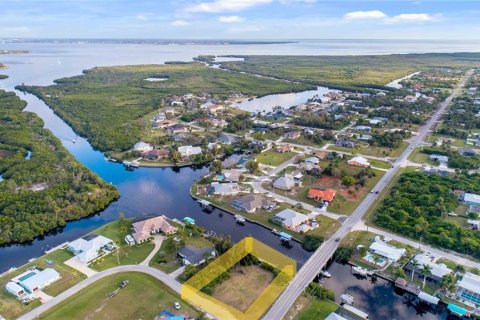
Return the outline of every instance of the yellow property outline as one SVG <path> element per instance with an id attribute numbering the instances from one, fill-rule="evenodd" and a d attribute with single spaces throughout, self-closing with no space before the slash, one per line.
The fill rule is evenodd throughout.
<path id="1" fill-rule="evenodd" d="M 183 284 L 181 288 L 181 298 L 195 305 L 219 319 L 226 320 L 234 319 L 243 320 L 253 320 L 258 319 L 265 313 L 286 287 L 295 274 L 296 270 L 296 262 L 290 258 L 257 240 L 252 237 L 246 237 L 222 255 L 213 261 Z M 243 313 L 235 308 L 224 303 L 215 298 L 199 291 L 223 273 L 229 271 L 236 263 L 249 254 L 273 266 L 280 271 L 270 284 L 264 290 L 253 304 Z"/>

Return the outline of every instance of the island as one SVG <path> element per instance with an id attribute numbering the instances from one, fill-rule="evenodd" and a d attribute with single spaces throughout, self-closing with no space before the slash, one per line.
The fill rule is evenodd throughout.
<path id="1" fill-rule="evenodd" d="M 21 111 L 26 107 L 26 102 L 17 97 L 14 93 L 0 91 L 0 155 L 0 244 L 17 243 L 29 241 L 58 227 L 65 225 L 67 221 L 81 218 L 102 210 L 120 196 L 115 188 L 103 181 L 74 158 L 51 132 L 43 127 L 43 121 L 33 113 Z"/>

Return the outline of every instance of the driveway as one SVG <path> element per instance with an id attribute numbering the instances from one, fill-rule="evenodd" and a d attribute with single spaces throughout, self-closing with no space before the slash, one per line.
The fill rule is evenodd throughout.
<path id="1" fill-rule="evenodd" d="M 90 268 L 83 262 L 79 260 L 77 256 L 76 256 L 64 262 L 64 264 L 77 270 L 84 274 L 88 277 L 91 277 L 97 273 L 98 272 Z"/>
<path id="2" fill-rule="evenodd" d="M 139 265 L 148 266 L 150 262 L 154 257 L 160 249 L 164 239 L 165 238 L 161 235 L 157 234 L 156 236 L 155 234 L 153 241 L 152 241 L 155 245 L 154 249 L 152 251 L 143 262 L 139 263 L 141 264 Z"/>

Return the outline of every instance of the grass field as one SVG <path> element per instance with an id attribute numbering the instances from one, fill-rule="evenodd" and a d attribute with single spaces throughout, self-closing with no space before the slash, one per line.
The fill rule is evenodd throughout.
<path id="1" fill-rule="evenodd" d="M 328 150 L 338 151 L 352 154 L 357 154 L 369 156 L 380 157 L 399 157 L 408 145 L 407 141 L 402 141 L 400 147 L 395 149 L 386 148 L 370 146 L 366 147 L 360 147 L 352 148 L 338 147 L 333 145 L 328 147 Z"/>
<path id="2" fill-rule="evenodd" d="M 212 296 L 221 301 L 243 312 L 247 310 L 250 305 L 258 298 L 263 291 L 270 283 L 274 277 L 273 273 L 262 268 L 259 266 L 254 265 L 250 266 L 238 266 L 229 271 L 231 277 L 215 287 Z"/>
<path id="3" fill-rule="evenodd" d="M 469 68 L 480 66 L 480 54 L 407 54 L 352 56 L 243 56 L 245 61 L 226 62 L 222 63 L 223 67 L 233 70 L 259 74 L 281 78 L 323 85 L 344 86 L 373 85 L 384 85 L 396 79 L 401 78 L 414 72 L 423 70 L 433 66 L 455 66 Z"/>
<path id="4" fill-rule="evenodd" d="M 277 166 L 281 164 L 298 154 L 294 152 L 279 153 L 274 150 L 267 150 L 267 151 L 260 153 L 256 158 L 259 163 L 271 166 Z"/>
<path id="5" fill-rule="evenodd" d="M 0 291 L 0 314 L 8 320 L 15 319 L 20 315 L 34 308 L 40 304 L 39 300 L 35 300 L 27 305 L 23 304 L 12 295 L 7 293 L 4 289 L 6 284 L 10 279 L 23 272 L 29 268 L 35 266 L 41 269 L 52 268 L 61 274 L 61 279 L 42 290 L 49 295 L 55 296 L 66 290 L 75 284 L 86 278 L 86 276 L 62 263 L 73 256 L 70 252 L 64 249 L 59 249 L 19 268 L 13 272 L 0 278 L 0 287 L 2 288 Z M 55 263 L 51 265 L 46 263 L 46 260 L 51 260 Z"/>
<path id="6" fill-rule="evenodd" d="M 309 299 L 305 299 L 300 302 L 303 303 L 303 307 L 299 313 L 295 316 L 294 320 L 309 320 L 313 319 L 318 320 L 323 320 L 327 318 L 329 314 L 337 310 L 338 309 L 338 305 L 331 301 L 327 300 L 321 300 L 314 298 Z"/>
<path id="7" fill-rule="evenodd" d="M 175 293 L 158 280 L 148 275 L 131 272 L 129 273 L 116 274 L 100 280 L 86 288 L 67 300 L 52 308 L 41 317 L 45 320 L 70 319 L 88 319 L 93 320 L 97 319 L 102 320 L 107 319 L 124 320 L 139 319 L 152 319 L 159 314 L 164 309 L 177 314 L 182 314 L 194 317 L 200 315 L 195 309 L 180 299 L 179 295 Z M 106 298 L 106 294 L 117 289 L 119 284 L 122 280 L 129 280 L 129 284 L 124 288 L 119 290 L 116 296 L 110 299 Z M 173 306 L 176 301 L 181 302 L 181 309 L 177 311 Z"/>
<path id="8" fill-rule="evenodd" d="M 125 243 L 124 239 L 126 235 L 131 233 L 131 220 L 124 220 L 124 224 L 117 221 L 112 222 L 92 232 L 92 233 L 105 236 L 106 237 L 113 240 L 118 246 L 118 254 L 115 252 L 104 257 L 100 258 L 91 264 L 90 267 L 95 270 L 100 271 L 120 265 L 134 264 L 138 264 L 146 258 L 154 248 L 154 244 L 146 242 L 139 245 L 129 246 Z"/>

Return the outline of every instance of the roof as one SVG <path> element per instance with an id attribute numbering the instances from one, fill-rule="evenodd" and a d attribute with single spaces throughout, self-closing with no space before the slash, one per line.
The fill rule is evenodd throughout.
<path id="1" fill-rule="evenodd" d="M 308 157 L 310 158 L 306 158 L 304 162 L 307 163 L 318 164 L 319 162 L 319 158 L 317 157 Z"/>
<path id="2" fill-rule="evenodd" d="M 308 216 L 297 212 L 293 210 L 289 209 L 285 209 L 277 214 L 276 213 L 274 217 L 278 218 L 283 221 L 283 224 L 287 226 L 294 227 L 295 227 L 303 223 L 308 220 Z"/>
<path id="3" fill-rule="evenodd" d="M 448 156 L 440 155 L 436 154 L 432 154 L 431 156 L 430 154 L 430 159 L 435 160 L 439 162 L 443 162 L 447 163 L 449 159 Z"/>
<path id="4" fill-rule="evenodd" d="M 347 319 L 337 314 L 332 312 L 333 313 L 331 313 L 324 319 L 327 320 L 347 320 Z"/>
<path id="5" fill-rule="evenodd" d="M 98 251 L 109 243 L 113 243 L 113 240 L 100 235 L 98 235 L 91 239 L 87 240 L 80 238 L 72 242 L 70 242 L 68 246 L 78 253 L 77 257 L 78 256 L 81 261 L 88 262 L 94 259 L 99 255 Z"/>
<path id="6" fill-rule="evenodd" d="M 183 155 L 191 155 L 200 154 L 202 151 L 201 147 L 194 147 L 189 145 L 187 146 L 182 146 L 178 147 L 178 152 Z"/>
<path id="7" fill-rule="evenodd" d="M 326 201 L 330 202 L 333 201 L 336 194 L 336 190 L 330 189 L 323 190 L 315 189 L 309 189 L 308 193 L 308 197 L 311 198 L 316 198 L 324 200 L 322 201 Z"/>
<path id="8" fill-rule="evenodd" d="M 454 271 L 450 269 L 444 264 L 439 264 L 433 263 L 431 257 L 421 253 L 416 255 L 414 258 L 418 263 L 418 264 L 423 265 L 425 264 L 431 267 L 431 274 L 436 277 L 441 278 L 445 275 L 453 272 Z"/>
<path id="9" fill-rule="evenodd" d="M 47 268 L 36 274 L 20 282 L 20 284 L 24 287 L 29 290 L 33 290 L 39 288 L 40 288 L 60 278 L 60 274 L 55 270 L 50 268 Z"/>
<path id="10" fill-rule="evenodd" d="M 469 193 L 465 193 L 464 196 L 464 201 L 466 202 L 475 203 L 479 203 L 480 205 L 480 195 Z"/>
<path id="11" fill-rule="evenodd" d="M 9 282 L 8 282 L 6 286 L 6 290 L 17 293 L 17 294 L 21 292 L 25 292 L 25 289 L 16 283 L 11 281 Z"/>
<path id="12" fill-rule="evenodd" d="M 137 150 L 150 149 L 154 147 L 148 143 L 143 142 L 139 142 L 134 145 L 134 149 Z"/>
<path id="13" fill-rule="evenodd" d="M 406 253 L 406 249 L 402 248 L 397 248 L 379 240 L 380 241 L 375 241 L 370 245 L 369 249 L 373 251 L 377 254 L 393 261 L 397 261 Z"/>
<path id="14" fill-rule="evenodd" d="M 207 247 L 200 249 L 190 245 L 186 245 L 186 246 L 179 250 L 178 253 L 180 256 L 190 263 L 195 265 L 199 263 L 203 260 L 205 259 L 205 255 L 206 253 L 210 253 L 215 250 L 211 247 Z"/>
<path id="15" fill-rule="evenodd" d="M 132 224 L 132 226 L 135 231 L 132 235 L 136 242 L 140 242 L 145 240 L 149 238 L 153 232 L 156 232 L 156 230 L 159 230 L 166 234 L 175 233 L 177 230 L 177 228 L 173 226 L 167 221 L 166 217 L 162 215 L 157 217 L 137 222 Z"/>
<path id="16" fill-rule="evenodd" d="M 261 196 L 259 195 L 255 195 L 251 194 L 253 195 L 248 195 L 234 200 L 232 204 L 234 204 L 243 208 L 248 211 L 255 210 L 262 207 L 263 204 L 265 199 Z"/>
<path id="17" fill-rule="evenodd" d="M 360 156 L 356 156 L 349 160 L 348 163 L 354 162 L 363 165 L 370 166 L 370 165 L 369 161 L 365 158 Z"/>
<path id="18" fill-rule="evenodd" d="M 469 272 L 466 272 L 462 279 L 457 282 L 457 286 L 460 288 L 463 288 L 475 293 L 480 294 L 480 276 L 474 274 Z"/>
<path id="19" fill-rule="evenodd" d="M 237 183 L 211 183 L 209 188 L 213 189 L 213 193 L 216 194 L 232 194 L 240 192 L 239 188 Z"/>
<path id="20" fill-rule="evenodd" d="M 282 189 L 290 189 L 294 187 L 295 186 L 295 182 L 291 179 L 286 177 L 281 177 L 277 179 L 276 179 L 273 184 L 274 187 Z"/>
<path id="21" fill-rule="evenodd" d="M 418 295 L 418 296 L 420 299 L 432 304 L 437 305 L 439 301 L 439 299 L 433 296 L 421 291 Z"/>

